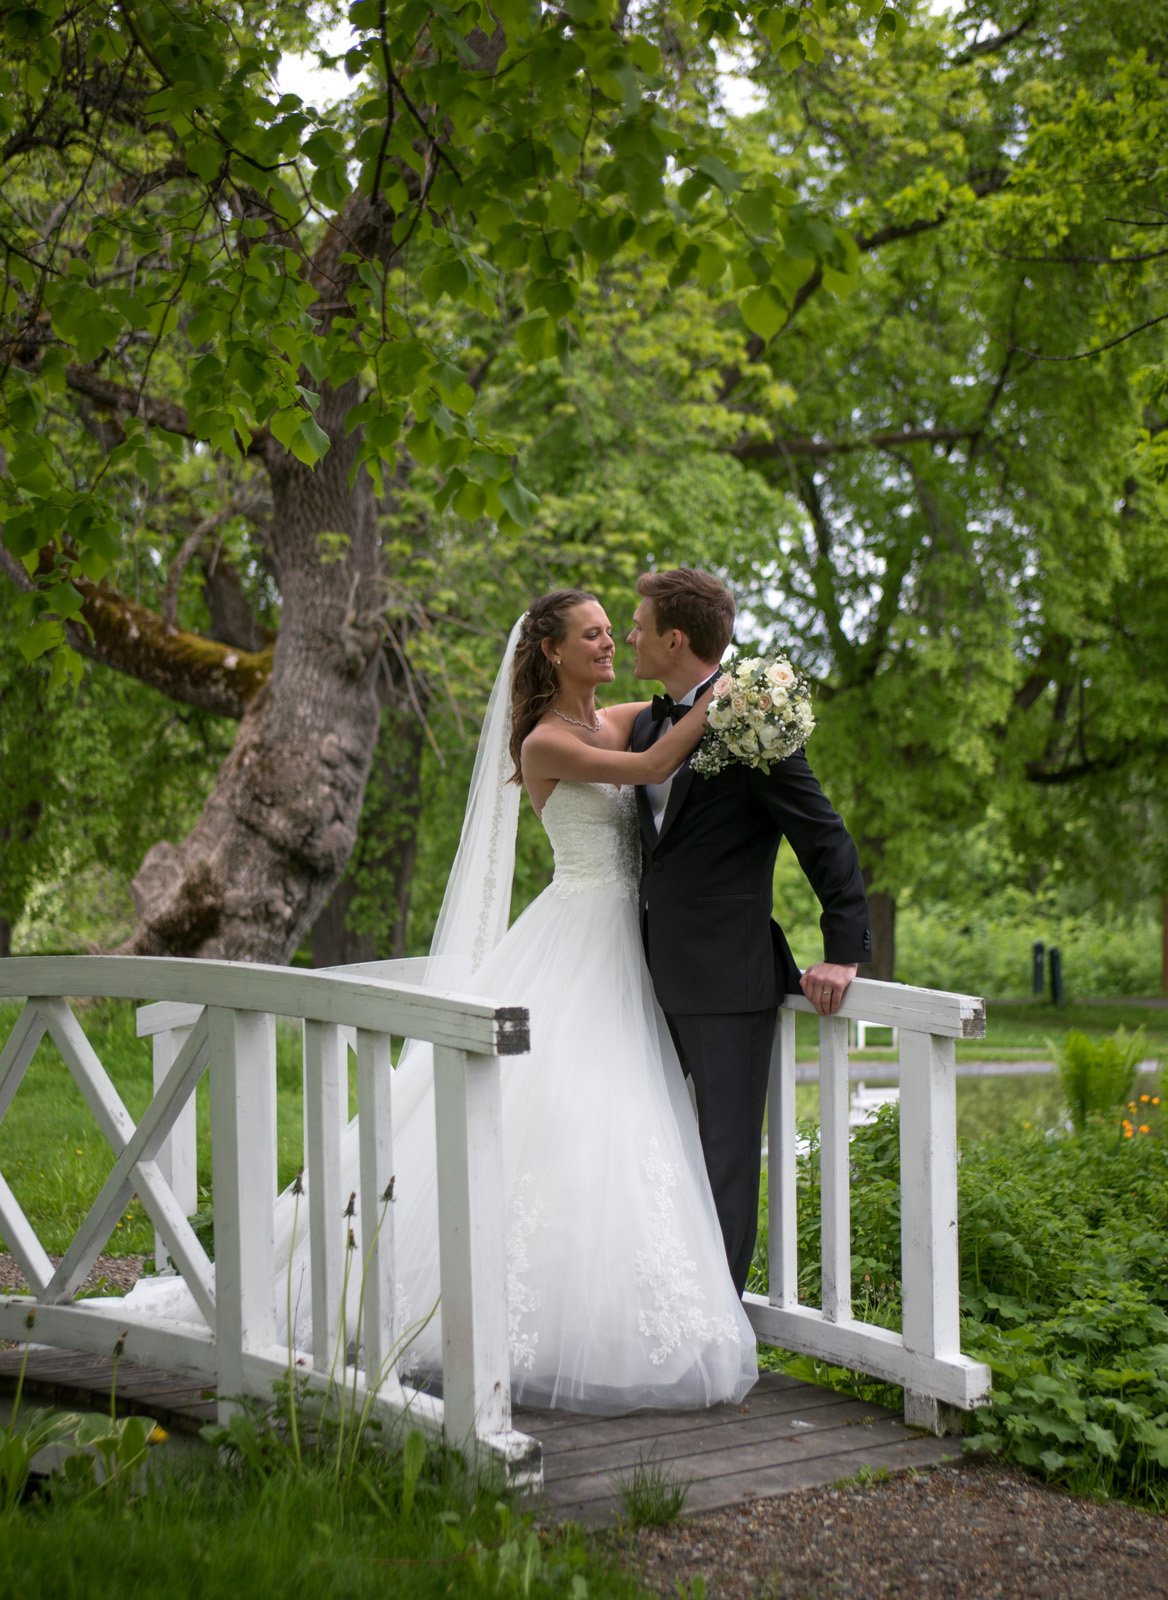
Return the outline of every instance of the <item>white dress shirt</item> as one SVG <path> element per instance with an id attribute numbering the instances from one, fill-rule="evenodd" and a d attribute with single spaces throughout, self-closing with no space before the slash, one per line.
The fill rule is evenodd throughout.
<path id="1" fill-rule="evenodd" d="M 647 784 L 645 788 L 652 812 L 655 829 L 659 834 L 664 815 L 667 808 L 673 780 L 682 763 L 663 783 Z M 686 693 L 674 702 L 678 705 L 684 705 L 692 707 L 698 690 L 707 680 L 703 678 Z"/>

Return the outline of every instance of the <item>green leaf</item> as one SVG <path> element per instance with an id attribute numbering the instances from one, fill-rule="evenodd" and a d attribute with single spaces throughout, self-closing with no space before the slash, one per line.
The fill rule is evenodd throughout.
<path id="1" fill-rule="evenodd" d="M 780 330 L 787 320 L 787 310 L 780 297 L 771 285 L 765 285 L 745 295 L 741 303 L 742 313 L 747 326 L 765 340 L 769 340 Z"/>
<path id="2" fill-rule="evenodd" d="M 539 503 L 538 497 L 531 493 L 515 477 L 508 477 L 497 484 L 498 497 L 505 510 L 520 527 L 525 528 L 529 526 Z"/>
<path id="3" fill-rule="evenodd" d="M 17 642 L 20 652 L 26 663 L 30 663 L 48 651 L 64 643 L 64 628 L 60 621 L 49 618 L 41 621 L 18 636 Z"/>
<path id="4" fill-rule="evenodd" d="M 217 142 L 189 141 L 185 147 L 185 157 L 190 170 L 205 183 L 209 184 L 215 180 L 219 173 L 225 152 L 222 145 Z"/>
<path id="5" fill-rule="evenodd" d="M 433 422 L 428 418 L 412 427 L 406 437 L 406 445 L 415 460 L 422 466 L 433 465 L 437 459 L 440 442 L 440 436 Z"/>
<path id="6" fill-rule="evenodd" d="M 555 357 L 556 351 L 555 334 L 556 324 L 546 311 L 541 311 L 516 323 L 513 331 L 517 346 L 525 361 L 532 364 Z"/>
<path id="7" fill-rule="evenodd" d="M 485 508 L 486 496 L 482 487 L 476 483 L 467 480 L 453 497 L 453 508 L 458 515 L 471 522 L 481 516 Z"/>
<path id="8" fill-rule="evenodd" d="M 724 193 L 732 193 L 742 186 L 743 179 L 719 159 L 711 154 L 706 153 L 698 157 L 694 164 L 694 169 L 711 178 Z"/>
<path id="9" fill-rule="evenodd" d="M 303 414 L 299 431 L 301 437 L 313 453 L 314 461 L 323 457 L 330 448 L 330 442 L 328 434 L 323 430 L 311 415 Z"/>

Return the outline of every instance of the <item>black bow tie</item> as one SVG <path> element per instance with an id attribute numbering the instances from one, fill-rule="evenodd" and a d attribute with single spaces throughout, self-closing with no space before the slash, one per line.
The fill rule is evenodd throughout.
<path id="1" fill-rule="evenodd" d="M 655 724 L 665 720 L 676 721 L 683 717 L 692 709 L 691 705 L 676 703 L 668 694 L 654 695 L 651 704 L 651 719 Z"/>

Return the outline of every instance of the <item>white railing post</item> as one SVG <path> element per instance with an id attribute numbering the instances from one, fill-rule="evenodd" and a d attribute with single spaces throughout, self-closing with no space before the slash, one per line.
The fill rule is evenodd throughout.
<path id="1" fill-rule="evenodd" d="M 362 1339 L 366 1382 L 371 1385 L 392 1379 L 392 1372 L 383 1370 L 393 1349 L 395 1334 L 395 1252 L 393 1204 L 385 1199 L 393 1179 L 392 1092 L 392 1036 L 363 1029 L 357 1032 L 358 1093 L 361 1189 L 359 1205 L 362 1265 L 365 1275 Z"/>
<path id="2" fill-rule="evenodd" d="M 795 1069 L 795 1013 L 781 1009 L 777 1021 L 768 1092 L 768 1247 L 770 1304 L 786 1307 L 798 1305 L 797 1188 Z"/>
<path id="3" fill-rule="evenodd" d="M 502 1150 L 501 1070 L 498 1058 L 436 1045 L 434 1055 L 444 1400 L 447 1438 L 457 1446 L 470 1445 L 475 1438 L 510 1429 L 510 1382 L 506 1287 L 505 1201 Z"/>
<path id="4" fill-rule="evenodd" d="M 345 1258 L 346 1225 L 342 1217 L 349 1197 L 341 1194 L 342 1137 L 348 1122 L 348 1051 L 339 1026 L 306 1020 L 304 1024 L 304 1095 L 305 1147 L 310 1234 L 313 1359 L 316 1369 L 329 1372 L 340 1328 Z"/>
<path id="5" fill-rule="evenodd" d="M 849 1102 L 847 1022 L 843 1017 L 819 1017 L 822 1310 L 831 1323 L 851 1320 L 851 1266 L 849 1168 Z"/>
<path id="6" fill-rule="evenodd" d="M 274 1215 L 276 1159 L 275 1022 L 273 1015 L 212 1006 L 208 1008 L 208 1029 L 215 1239 L 215 1324 L 220 1418 L 230 1410 L 232 1398 L 246 1392 L 244 1353 L 269 1350 L 276 1344 Z"/>
<path id="7" fill-rule="evenodd" d="M 156 1159 L 161 1175 L 170 1188 L 180 1209 L 188 1218 L 194 1215 L 198 1207 L 196 1101 L 193 1093 L 176 1117 L 171 1131 L 159 1147 Z M 153 1034 L 152 1038 L 153 1086 L 157 1094 L 191 1031 L 190 1027 L 177 1027 Z M 156 1272 L 174 1272 L 163 1236 L 156 1228 L 154 1258 Z"/>
<path id="8" fill-rule="evenodd" d="M 902 1326 L 906 1352 L 932 1360 L 960 1356 L 960 1346 L 955 1048 L 953 1039 L 904 1030 L 900 1042 L 900 1149 L 901 1171 Z M 922 1387 L 914 1388 L 910 1380 L 904 1384 L 905 1421 L 938 1433 L 945 1432 L 950 1409 Z"/>

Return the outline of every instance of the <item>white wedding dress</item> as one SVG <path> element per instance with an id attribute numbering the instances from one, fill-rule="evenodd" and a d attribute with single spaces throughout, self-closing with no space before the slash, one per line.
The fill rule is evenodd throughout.
<path id="1" fill-rule="evenodd" d="M 508 782 L 511 666 L 520 624 L 515 625 L 487 708 L 460 842 L 428 959 L 378 964 L 378 973 L 530 1008 L 531 1051 L 502 1062 L 503 1149 L 507 1208 L 507 1287 L 513 1402 L 606 1413 L 648 1407 L 700 1407 L 741 1398 L 757 1380 L 755 1339 L 729 1273 L 691 1101 L 645 963 L 637 921 L 638 840 L 634 789 L 559 781 L 541 815 L 555 854 L 554 881 L 507 929 L 520 789 Z M 416 1041 L 405 1048 L 393 1077 L 395 1331 L 409 1339 L 398 1367 L 406 1381 L 440 1373 L 442 1312 L 425 1322 L 439 1298 L 436 1162 L 432 1051 Z M 287 1287 L 291 1283 L 295 1348 L 311 1349 L 310 1270 L 307 1208 L 286 1191 L 275 1203 L 278 1338 L 286 1341 Z M 131 1294 L 178 1321 L 203 1322 L 181 1278 L 142 1278 Z M 359 1189 L 356 1122 L 342 1142 L 343 1190 Z M 348 1328 L 357 1327 L 358 1273 L 346 1309 Z"/>

